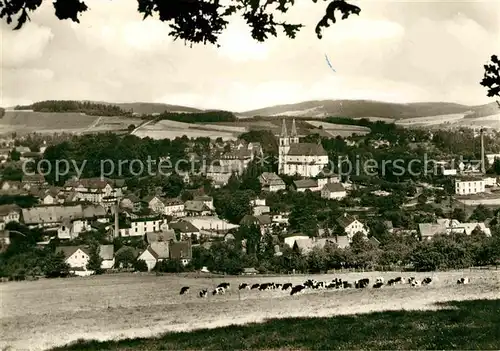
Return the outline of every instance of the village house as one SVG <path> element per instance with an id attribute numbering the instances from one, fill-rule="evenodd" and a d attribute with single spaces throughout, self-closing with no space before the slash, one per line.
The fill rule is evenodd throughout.
<path id="1" fill-rule="evenodd" d="M 92 230 L 91 224 L 90 224 L 89 220 L 83 218 L 73 219 L 66 218 L 62 221 L 61 225 L 57 228 L 57 235 L 59 239 L 63 239 L 72 240 L 78 237 L 82 232 L 88 232 Z"/>
<path id="2" fill-rule="evenodd" d="M 176 241 L 176 235 L 175 231 L 171 229 L 167 229 L 159 232 L 150 232 L 146 233 L 145 237 L 147 245 L 148 244 L 150 244 L 154 242 L 163 242 Z"/>
<path id="3" fill-rule="evenodd" d="M 321 190 L 321 197 L 327 199 L 331 199 L 338 200 L 342 199 L 347 196 L 347 192 L 346 191 L 341 183 L 329 183 L 325 185 L 324 185 L 322 189 Z"/>
<path id="4" fill-rule="evenodd" d="M 344 216 L 337 219 L 337 222 L 344 231 L 351 242 L 353 235 L 359 232 L 366 236 L 368 235 L 369 229 L 360 221 L 354 217 L 345 213 Z"/>
<path id="5" fill-rule="evenodd" d="M 88 276 L 94 273 L 93 271 L 87 270 L 87 265 L 89 261 L 90 257 L 90 253 L 87 247 L 81 246 L 62 246 L 56 248 L 56 253 L 62 252 L 64 256 L 64 262 L 69 265 L 70 269 L 70 273 L 80 276 Z"/>
<path id="6" fill-rule="evenodd" d="M 200 195 L 198 196 L 194 196 L 193 200 L 192 201 L 198 202 L 202 202 L 206 205 L 212 210 L 216 210 L 215 209 L 213 201 L 213 197 L 205 195 Z"/>
<path id="7" fill-rule="evenodd" d="M 195 217 L 187 217 L 183 219 L 189 222 L 193 225 L 200 230 L 200 234 L 204 234 L 208 236 L 222 236 L 231 230 L 238 228 L 239 226 L 228 222 L 227 220 L 220 219 L 216 216 L 199 216 Z"/>
<path id="8" fill-rule="evenodd" d="M 12 205 L 8 204 L 9 205 L 0 205 L 0 231 L 5 229 L 6 225 L 11 222 L 17 222 L 17 224 L 20 220 L 21 207 L 20 209 L 20 207 L 16 205 Z"/>
<path id="9" fill-rule="evenodd" d="M 170 199 L 165 202 L 165 215 L 166 215 L 179 218 L 186 216 L 185 208 L 185 204 L 179 199 Z"/>
<path id="10" fill-rule="evenodd" d="M 22 184 L 25 185 L 27 184 L 31 186 L 39 186 L 46 185 L 47 183 L 43 175 L 39 174 L 35 174 L 31 175 L 23 175 L 22 180 Z"/>
<path id="11" fill-rule="evenodd" d="M 190 263 L 192 259 L 192 245 L 189 239 L 186 241 L 175 242 L 171 241 L 170 243 L 169 254 L 169 258 L 172 260 L 177 260 L 181 262 L 184 266 Z"/>
<path id="12" fill-rule="evenodd" d="M 298 240 L 309 239 L 309 236 L 301 233 L 294 233 L 287 235 L 284 240 L 284 243 L 290 247 L 291 248 L 293 248 L 296 240 L 297 241 Z"/>
<path id="13" fill-rule="evenodd" d="M 17 181 L 13 181 L 7 180 L 8 181 L 3 181 L 2 185 L 0 189 L 0 190 L 5 191 L 15 190 L 19 190 L 23 189 L 23 185 L 21 182 Z"/>
<path id="14" fill-rule="evenodd" d="M 485 183 L 482 178 L 472 177 L 466 178 L 459 178 L 455 180 L 455 194 L 460 195 L 467 195 L 481 193 L 485 193 Z"/>
<path id="15" fill-rule="evenodd" d="M 65 183 L 64 188 L 66 192 L 75 191 L 79 200 L 95 203 L 105 203 L 103 202 L 113 203 L 116 201 L 116 197 L 120 197 L 126 189 L 124 180 L 119 179 L 117 180 L 94 178 L 85 178 L 78 180 L 69 180 Z"/>
<path id="16" fill-rule="evenodd" d="M 308 190 L 312 192 L 320 191 L 321 189 L 318 184 L 318 181 L 315 179 L 300 179 L 302 180 L 297 180 L 293 181 L 293 185 L 294 189 L 298 192 L 304 192 Z"/>
<path id="17" fill-rule="evenodd" d="M 288 136 L 285 120 L 283 118 L 283 122 L 281 134 L 279 138 L 279 167 L 278 165 L 279 174 L 294 175 L 299 175 L 305 177 L 316 177 L 328 164 L 328 155 L 321 144 L 309 143 L 300 143 L 295 123 L 295 118 L 292 122 L 292 128 L 290 136 Z"/>
<path id="18" fill-rule="evenodd" d="M 176 231 L 174 232 L 179 234 L 181 240 L 186 240 L 196 238 L 196 240 L 200 240 L 200 230 L 196 227 L 190 222 L 189 221 L 181 220 L 181 221 L 169 223 L 170 228 Z"/>
<path id="19" fill-rule="evenodd" d="M 252 208 L 252 211 L 254 216 L 258 216 L 270 213 L 270 208 L 271 207 L 263 205 L 265 206 L 256 206 Z"/>
<path id="20" fill-rule="evenodd" d="M 228 166 L 223 166 L 217 161 L 207 166 L 205 174 L 207 179 L 209 179 L 212 181 L 215 188 L 219 188 L 226 185 L 230 178 L 233 173 L 238 174 L 238 171 L 236 167 Z"/>
<path id="21" fill-rule="evenodd" d="M 153 270 L 157 263 L 165 260 L 169 259 L 169 250 L 170 242 L 156 242 L 149 244 L 145 251 L 142 252 L 136 260 L 141 260 L 145 261 L 149 271 Z"/>
<path id="22" fill-rule="evenodd" d="M 184 206 L 185 210 L 187 216 L 207 216 L 211 215 L 213 211 L 212 208 L 207 205 L 204 201 L 200 201 L 190 200 L 191 201 L 186 201 Z"/>
<path id="23" fill-rule="evenodd" d="M 82 218 L 83 212 L 82 205 L 64 206 L 57 205 L 55 206 L 41 206 L 22 209 L 23 222 L 31 229 L 36 228 L 58 227 L 64 219 Z"/>
<path id="24" fill-rule="evenodd" d="M 104 269 L 109 269 L 113 268 L 115 263 L 114 250 L 114 245 L 110 244 L 111 245 L 100 245 L 99 250 L 99 255 L 102 260 L 101 264 L 101 268 Z"/>
<path id="25" fill-rule="evenodd" d="M 144 203 L 144 201 L 134 194 L 128 194 L 121 199 L 120 203 L 120 207 L 123 208 L 131 210 L 133 212 L 138 212 L 142 210 L 142 208 L 146 207 L 148 205 Z"/>
<path id="26" fill-rule="evenodd" d="M 120 227 L 120 236 L 124 237 L 135 236 L 143 236 L 150 232 L 158 232 L 162 230 L 162 226 L 167 223 L 166 219 L 158 217 L 143 217 L 137 218 L 131 220 L 129 226 L 123 227 L 125 228 Z"/>
<path id="27" fill-rule="evenodd" d="M 277 174 L 269 172 L 263 172 L 259 177 L 259 181 L 261 185 L 261 189 L 264 191 L 271 192 L 276 192 L 282 190 L 286 190 L 286 185 L 285 183 Z"/>
<path id="28" fill-rule="evenodd" d="M 163 199 L 157 196 L 149 196 L 144 199 L 144 201 L 148 203 L 148 208 L 152 210 L 154 212 L 158 214 L 164 214 L 165 212 L 165 205 Z"/>
<path id="29" fill-rule="evenodd" d="M 251 215 L 245 215 L 240 222 L 240 225 L 244 225 L 249 226 L 255 225 L 259 227 L 261 234 L 262 235 L 263 235 L 267 232 L 271 232 L 273 225 L 271 218 L 271 216 L 267 215 L 261 215 L 257 216 Z"/>
<path id="30" fill-rule="evenodd" d="M 461 223 L 457 220 L 443 219 L 439 219 L 434 223 L 420 223 L 418 226 L 418 231 L 422 240 L 430 240 L 437 235 L 461 234 L 470 235 L 476 230 L 480 231 L 490 238 L 491 234 L 491 229 L 487 227 L 484 223 L 479 222 L 475 222 Z"/>

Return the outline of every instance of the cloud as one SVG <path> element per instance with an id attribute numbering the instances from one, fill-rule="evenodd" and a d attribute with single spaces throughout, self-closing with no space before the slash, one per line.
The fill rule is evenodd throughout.
<path id="1" fill-rule="evenodd" d="M 38 25 L 34 23 L 30 23 L 30 25 L 20 30 L 16 31 L 3 27 L 1 32 L 2 40 L 1 48 L 2 54 L 2 67 L 20 67 L 40 58 L 50 41 L 54 36 L 50 28 Z"/>
<path id="2" fill-rule="evenodd" d="M 263 43 L 257 42 L 251 37 L 250 28 L 242 19 L 237 19 L 229 24 L 226 31 L 222 33 L 219 39 L 220 48 L 214 48 L 220 56 L 237 62 L 243 62 L 253 60 L 257 60 L 262 61 L 267 59 L 272 49 L 272 39 Z"/>
<path id="3" fill-rule="evenodd" d="M 386 20 L 371 20 L 353 16 L 347 20 L 336 23 L 329 31 L 327 28 L 324 34 L 325 41 L 344 42 L 349 41 L 371 41 L 385 39 L 397 38 L 403 36 L 405 33 L 405 28 L 398 23 Z"/>

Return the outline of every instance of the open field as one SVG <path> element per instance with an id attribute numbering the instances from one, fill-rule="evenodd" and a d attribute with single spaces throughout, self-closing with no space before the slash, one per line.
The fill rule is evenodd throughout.
<path id="1" fill-rule="evenodd" d="M 157 139 L 181 137 L 185 135 L 190 138 L 203 137 L 207 137 L 214 138 L 221 137 L 225 140 L 230 139 L 236 139 L 239 134 L 243 133 L 246 129 L 243 127 L 220 125 L 208 124 L 193 124 L 167 120 L 162 120 L 155 123 L 151 123 L 137 129 L 133 134 L 141 138 L 147 136 L 154 139 Z"/>
<path id="2" fill-rule="evenodd" d="M 402 275 L 398 273 L 355 273 L 314 276 L 254 277 L 201 278 L 174 276 L 160 276 L 135 274 L 98 276 L 94 277 L 5 283 L 0 285 L 0 293 L 2 297 L 2 333 L 0 347 L 10 346 L 14 349 L 43 349 L 66 344 L 81 338 L 102 340 L 147 337 L 170 331 L 185 331 L 202 328 L 211 328 L 262 321 L 269 318 L 304 317 L 322 317 L 390 310 L 435 310 L 441 308 L 434 303 L 458 300 L 493 299 L 500 297 L 500 271 L 437 272 L 434 276 L 436 281 L 430 286 L 415 288 L 405 285 L 375 289 L 326 290 L 310 291 L 294 297 L 283 291 L 243 291 L 239 294 L 234 288 L 238 283 L 289 282 L 296 284 L 310 278 L 325 281 L 337 277 L 350 281 L 361 278 L 383 276 L 387 279 Z M 223 281 L 231 282 L 232 288 L 226 295 L 210 296 L 206 300 L 195 297 L 196 293 L 203 288 L 211 288 Z M 456 280 L 466 275 L 471 278 L 471 285 L 456 285 Z M 179 288 L 186 285 L 192 288 L 187 296 L 179 296 Z M 425 277 L 430 274 L 410 273 L 403 276 Z"/>
<path id="3" fill-rule="evenodd" d="M 318 128 L 320 127 L 334 137 L 338 135 L 343 136 L 349 136 L 353 134 L 364 135 L 370 133 L 370 128 L 360 126 L 350 125 L 337 124 L 325 122 L 308 120 L 306 122 L 315 127 Z"/>
<path id="4" fill-rule="evenodd" d="M 437 125 L 447 123 L 456 123 L 460 120 L 464 119 L 465 114 L 460 113 L 458 114 L 436 115 L 437 116 L 423 117 L 411 118 L 403 119 L 396 121 L 396 124 L 403 126 L 424 126 Z"/>
<path id="5" fill-rule="evenodd" d="M 193 331 L 194 332 L 168 333 L 161 336 L 147 339 L 140 338 L 117 341 L 100 342 L 96 341 L 80 341 L 64 347 L 53 349 L 53 351 L 100 350 L 211 350 L 280 350 L 284 349 L 301 350 L 392 350 L 430 350 L 462 349 L 497 350 L 500 343 L 500 299 L 492 300 L 453 301 L 438 304 L 439 311 L 390 311 L 348 316 L 272 319 L 263 323 Z"/>
<path id="6" fill-rule="evenodd" d="M 6 111 L 5 116 L 0 119 L 0 127 L 3 132 L 16 132 L 17 134 L 38 133 L 46 134 L 59 133 L 63 132 L 77 134 L 97 132 L 114 131 L 125 130 L 131 124 L 139 125 L 142 121 L 141 119 L 124 117 L 107 117 L 91 116 L 81 113 L 51 113 L 24 111 Z"/>

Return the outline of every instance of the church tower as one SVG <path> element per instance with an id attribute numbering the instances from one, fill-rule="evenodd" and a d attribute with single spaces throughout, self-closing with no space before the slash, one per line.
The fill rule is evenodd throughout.
<path id="1" fill-rule="evenodd" d="M 299 142 L 298 132 L 297 134 L 295 119 L 293 119 L 292 124 L 291 136 L 290 141 L 291 144 L 298 144 Z"/>
<path id="2" fill-rule="evenodd" d="M 285 168 L 286 162 L 285 157 L 287 154 L 290 148 L 290 139 L 288 136 L 285 120 L 284 118 L 282 121 L 282 127 L 281 134 L 279 138 L 279 153 L 278 157 L 279 157 L 278 173 L 283 174 L 281 173 L 285 173 Z"/>

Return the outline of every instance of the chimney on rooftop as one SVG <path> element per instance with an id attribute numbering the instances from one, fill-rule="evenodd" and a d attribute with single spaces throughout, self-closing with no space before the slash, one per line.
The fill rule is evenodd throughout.
<path id="1" fill-rule="evenodd" d="M 481 173 L 484 174 L 486 173 L 485 157 L 484 144 L 484 130 L 482 127 L 480 130 L 481 149 Z"/>

